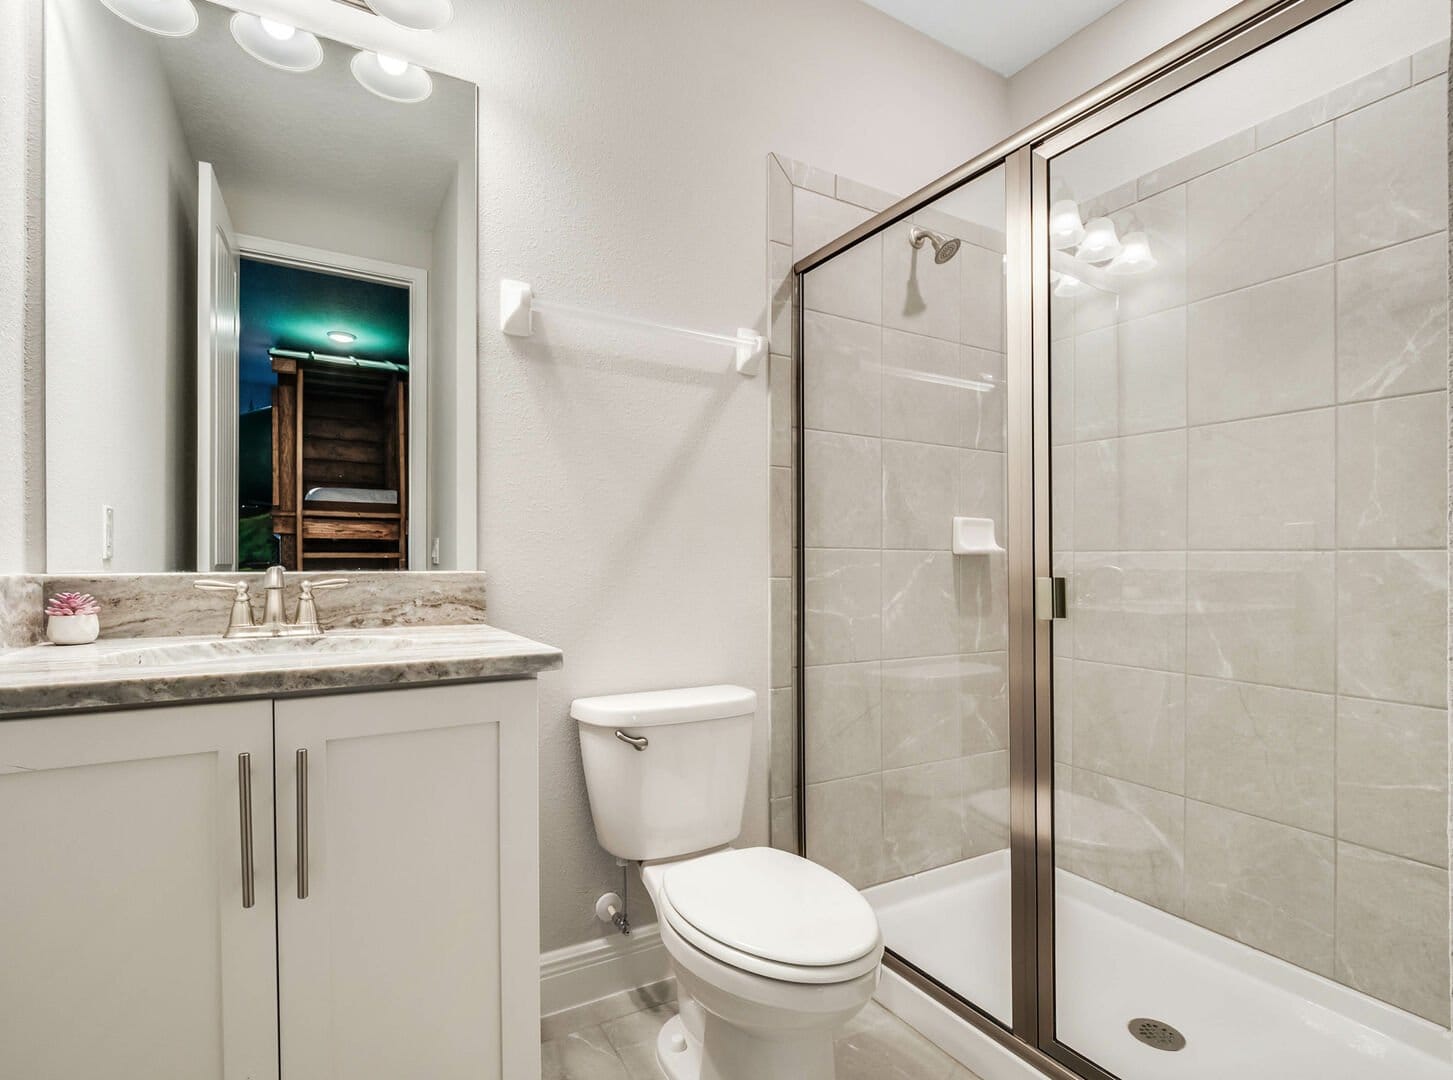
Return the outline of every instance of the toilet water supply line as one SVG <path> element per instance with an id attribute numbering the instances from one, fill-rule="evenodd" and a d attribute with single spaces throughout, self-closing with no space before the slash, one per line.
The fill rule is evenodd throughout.
<path id="1" fill-rule="evenodd" d="M 595 906 L 596 917 L 602 921 L 614 925 L 622 935 L 629 936 L 631 932 L 630 922 L 626 910 L 626 903 L 621 894 L 611 892 L 602 895 L 597 900 Z M 616 860 L 622 868 L 622 892 L 628 894 L 629 866 L 622 860 Z"/>

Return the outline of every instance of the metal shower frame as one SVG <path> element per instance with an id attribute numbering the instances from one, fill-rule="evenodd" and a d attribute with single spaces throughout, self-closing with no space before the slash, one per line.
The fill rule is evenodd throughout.
<path id="1" fill-rule="evenodd" d="M 804 521 L 805 481 L 804 279 L 807 273 L 945 195 L 1002 166 L 1005 170 L 1007 279 L 1006 288 L 1008 640 L 1009 687 L 1012 1025 L 1008 1027 L 892 950 L 885 951 L 885 966 L 1054 1080 L 1118 1080 L 1115 1076 L 1056 1039 L 1051 622 L 1035 618 L 1035 579 L 1051 577 L 1049 430 L 1050 371 L 1049 163 L 1051 159 L 1353 0 L 1244 0 L 1222 14 L 907 197 L 794 264 L 795 451 L 796 743 L 795 806 L 798 850 L 807 855 L 804 664 L 806 631 Z"/>

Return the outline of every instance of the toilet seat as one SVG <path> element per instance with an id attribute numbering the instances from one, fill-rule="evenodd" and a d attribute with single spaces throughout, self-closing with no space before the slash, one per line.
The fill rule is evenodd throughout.
<path id="1" fill-rule="evenodd" d="M 856 889 L 831 871 L 792 854 L 769 848 L 725 849 L 663 867 L 655 898 L 659 913 L 685 942 L 729 966 L 771 979 L 799 984 L 823 984 L 849 981 L 877 968 L 883 944 L 873 909 Z"/>

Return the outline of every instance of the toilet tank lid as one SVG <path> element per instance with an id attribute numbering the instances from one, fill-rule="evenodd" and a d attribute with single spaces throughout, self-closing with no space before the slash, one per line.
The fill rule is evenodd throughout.
<path id="1" fill-rule="evenodd" d="M 571 705 L 571 716 L 582 723 L 607 727 L 643 727 L 727 718 L 752 714 L 756 708 L 756 695 L 754 691 L 734 684 L 631 693 L 576 699 Z"/>

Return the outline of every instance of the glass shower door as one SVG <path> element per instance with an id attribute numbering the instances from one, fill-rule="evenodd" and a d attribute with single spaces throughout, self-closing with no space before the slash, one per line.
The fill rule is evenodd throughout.
<path id="1" fill-rule="evenodd" d="M 863 889 L 878 914 L 888 949 L 1007 1026 L 1010 1020 L 1009 799 L 1005 518 L 1004 170 L 1001 166 L 807 273 L 803 281 L 804 752 L 807 854 Z M 797 214 L 843 215 L 830 197 L 799 191 Z"/>
<path id="2" fill-rule="evenodd" d="M 1449 1076 L 1447 713 L 1447 0 L 1356 0 L 1284 39 L 1050 158 L 1050 461 L 1053 564 L 1068 581 L 1069 617 L 1053 624 L 1055 1043 L 1124 1080 L 1211 1077 L 1430 1080 Z"/>

